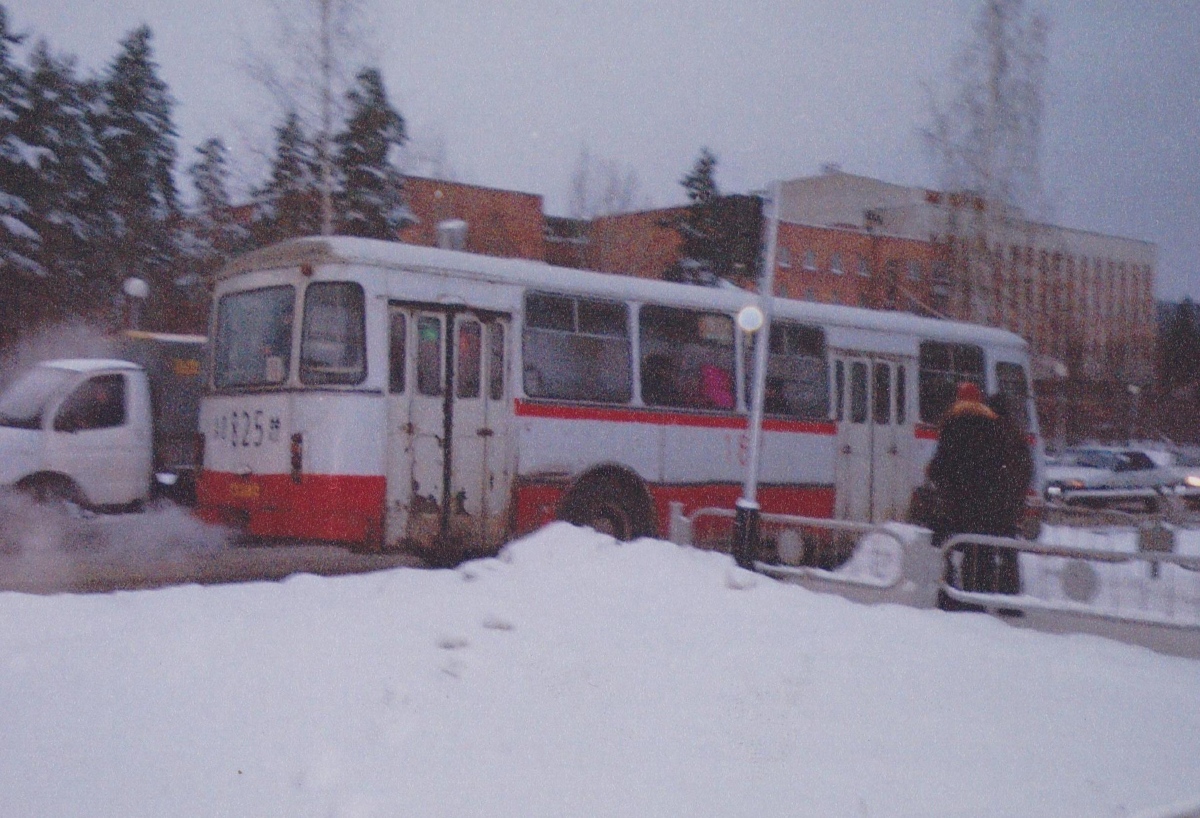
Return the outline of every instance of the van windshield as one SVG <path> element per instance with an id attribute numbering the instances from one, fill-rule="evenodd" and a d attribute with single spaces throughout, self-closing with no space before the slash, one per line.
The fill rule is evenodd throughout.
<path id="1" fill-rule="evenodd" d="M 294 287 L 284 285 L 233 293 L 222 296 L 219 302 L 214 350 L 214 384 L 215 388 L 258 387 L 282 384 L 288 377 L 291 355 L 294 301 Z"/>
<path id="2" fill-rule="evenodd" d="M 40 429 L 45 408 L 51 401 L 74 376 L 70 371 L 49 366 L 37 366 L 27 372 L 8 387 L 0 397 L 0 426 L 28 429 Z"/>

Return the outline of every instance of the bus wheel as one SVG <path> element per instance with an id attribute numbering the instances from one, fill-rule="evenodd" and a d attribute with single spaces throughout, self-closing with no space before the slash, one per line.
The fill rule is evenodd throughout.
<path id="1" fill-rule="evenodd" d="M 622 541 L 627 541 L 654 534 L 652 507 L 648 496 L 637 478 L 620 472 L 609 475 L 585 478 L 575 485 L 561 503 L 558 518 L 574 524 L 589 527 Z"/>

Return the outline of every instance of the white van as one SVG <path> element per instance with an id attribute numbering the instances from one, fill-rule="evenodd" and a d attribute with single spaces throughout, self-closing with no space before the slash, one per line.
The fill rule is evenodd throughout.
<path id="1" fill-rule="evenodd" d="M 96 508 L 135 506 L 149 497 L 152 466 L 152 423 L 148 380 L 144 370 L 132 362 L 104 359 L 74 359 L 44 362 L 25 372 L 0 397 L 0 484 L 27 491 L 40 500 L 61 499 Z"/>

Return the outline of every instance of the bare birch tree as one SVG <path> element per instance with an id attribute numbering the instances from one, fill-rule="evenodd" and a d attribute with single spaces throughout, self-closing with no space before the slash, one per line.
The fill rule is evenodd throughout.
<path id="1" fill-rule="evenodd" d="M 1024 0 L 983 0 L 969 38 L 961 45 L 952 67 L 953 92 L 946 100 L 930 92 L 930 124 L 922 133 L 943 190 L 948 194 L 943 203 L 947 220 L 945 229 L 957 292 L 952 311 L 967 320 L 995 321 L 999 295 L 991 269 L 1000 262 L 994 257 L 1005 236 L 1016 230 L 1034 229 L 1032 218 L 1045 216 L 1040 160 L 1049 23 L 1045 15 Z"/>
<path id="2" fill-rule="evenodd" d="M 640 206 L 644 201 L 640 193 L 640 181 L 633 168 L 622 168 L 616 161 L 593 156 L 586 144 L 581 147 L 571 179 L 569 207 L 571 218 L 588 219 L 630 211 Z"/>
<path id="3" fill-rule="evenodd" d="M 346 93 L 362 65 L 372 62 L 366 25 L 364 0 L 268 0 L 275 19 L 276 38 L 270 50 L 248 49 L 246 68 L 250 76 L 272 96 L 281 112 L 295 112 L 307 133 L 312 134 L 318 164 L 321 205 L 321 233 L 332 234 L 334 222 L 333 202 L 335 190 L 333 143 L 334 128 L 344 120 Z"/>

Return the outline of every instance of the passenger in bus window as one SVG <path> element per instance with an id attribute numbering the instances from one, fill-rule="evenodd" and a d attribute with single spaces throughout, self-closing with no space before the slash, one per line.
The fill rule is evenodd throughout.
<path id="1" fill-rule="evenodd" d="M 659 406 L 677 406 L 680 402 L 679 392 L 676 381 L 674 365 L 668 356 L 661 354 L 653 354 L 646 357 L 642 364 L 642 396 L 645 404 Z"/>
<path id="2" fill-rule="evenodd" d="M 701 389 L 704 400 L 709 408 L 728 410 L 733 409 L 735 403 L 732 377 L 729 370 L 712 364 L 703 364 L 700 368 Z"/>

